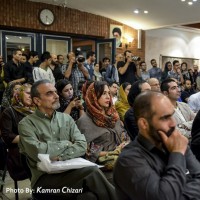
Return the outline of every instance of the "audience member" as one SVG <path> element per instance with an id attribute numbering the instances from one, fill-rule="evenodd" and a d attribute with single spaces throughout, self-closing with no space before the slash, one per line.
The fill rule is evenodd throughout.
<path id="1" fill-rule="evenodd" d="M 103 79 L 102 75 L 99 70 L 99 65 L 97 62 L 94 66 L 94 70 L 93 79 L 95 81 L 102 81 Z"/>
<path id="2" fill-rule="evenodd" d="M 120 61 L 117 63 L 117 67 L 119 74 L 119 81 L 120 85 L 125 82 L 129 82 L 131 84 L 138 80 L 138 76 L 139 77 L 141 76 L 140 72 L 139 65 L 138 61 L 134 62 L 134 60 L 132 58 L 132 54 L 130 50 L 126 50 L 124 53 L 125 59 L 125 63 L 124 61 Z"/>
<path id="3" fill-rule="evenodd" d="M 152 67 L 152 68 L 148 70 L 150 71 L 148 71 L 150 75 L 150 78 L 155 78 L 159 80 L 160 82 L 162 74 L 162 70 L 157 66 L 157 63 L 155 59 L 151 59 L 151 62 L 150 60 Z"/>
<path id="4" fill-rule="evenodd" d="M 172 70 L 172 63 L 169 61 L 165 63 L 164 68 L 164 70 L 162 67 L 162 72 L 161 81 L 165 80 L 168 76 L 168 72 Z"/>
<path id="5" fill-rule="evenodd" d="M 88 148 L 87 157 L 90 161 L 95 162 L 102 164 L 102 160 L 106 159 L 106 156 L 111 156 L 116 149 L 116 154 L 120 152 L 123 145 L 124 145 L 123 141 L 127 139 L 126 138 L 125 130 L 122 128 L 120 120 L 117 112 L 112 104 L 110 93 L 108 86 L 106 82 L 98 82 L 98 81 L 91 84 L 88 89 L 86 95 L 85 100 L 87 107 L 87 112 L 82 116 L 81 116 L 77 122 L 77 125 L 82 134 L 84 134 L 86 138 L 88 144 Z M 106 170 L 111 170 L 113 166 L 113 163 L 109 163 L 108 159 L 108 163 L 104 163 Z M 104 172 L 110 182 L 112 182 L 112 172 L 108 171 L 108 173 Z"/>
<path id="6" fill-rule="evenodd" d="M 148 71 L 147 70 L 146 64 L 145 61 L 141 61 L 140 63 L 141 77 L 142 80 L 147 81 L 150 77 L 150 75 Z"/>
<path id="7" fill-rule="evenodd" d="M 7 160 L 7 168 L 10 175 L 12 179 L 17 180 L 23 180 L 27 178 L 29 178 L 29 174 L 27 174 L 26 170 L 27 170 L 24 165 L 25 164 L 21 162 L 21 157 L 19 151 L 18 145 L 19 141 L 18 124 L 24 117 L 34 112 L 35 109 L 33 105 L 32 106 L 32 101 L 30 95 L 31 85 L 27 84 L 25 84 L 19 88 L 19 92 L 15 94 L 12 102 L 12 106 L 9 107 L 4 110 L 1 117 L 1 132 L 3 139 L 6 144 L 8 149 Z"/>
<path id="8" fill-rule="evenodd" d="M 50 66 L 52 59 L 50 53 L 48 51 L 44 52 L 41 56 L 41 63 L 39 67 L 35 67 L 33 70 L 33 78 L 34 82 L 44 79 L 46 79 L 50 81 L 54 86 L 55 84 L 55 79 L 53 74 L 52 71 L 49 66 Z"/>
<path id="9" fill-rule="evenodd" d="M 116 191 L 116 194 L 119 200 L 132 199 L 143 200 L 180 199 L 184 200 L 189 199 L 200 199 L 199 185 L 200 183 L 200 164 L 196 159 L 188 146 L 188 139 L 181 134 L 176 128 L 176 123 L 173 117 L 174 112 L 174 108 L 169 99 L 162 94 L 157 92 L 147 91 L 140 94 L 135 100 L 134 107 L 135 116 L 139 130 L 139 135 L 136 140 L 132 142 L 124 148 L 116 163 L 114 171 L 114 179 Z"/>
<path id="10" fill-rule="evenodd" d="M 80 133 L 73 119 L 69 115 L 54 111 L 59 108 L 59 98 L 53 84 L 48 80 L 41 80 L 34 83 L 31 89 L 31 96 L 37 108 L 34 113 L 24 118 L 19 124 L 19 129 L 20 137 L 19 146 L 22 153 L 26 155 L 31 172 L 32 175 L 31 184 L 34 191 L 34 197 L 37 199 L 76 199 L 78 195 L 82 199 L 89 199 L 92 194 L 94 199 L 116 199 L 113 186 L 109 184 L 101 172 L 97 167 L 87 167 L 79 169 L 70 170 L 60 173 L 49 174 L 43 171 L 40 171 L 37 167 L 37 162 L 39 162 L 38 155 L 39 153 L 48 154 L 50 159 L 55 162 L 62 160 L 66 160 L 79 157 L 84 155 L 86 151 L 87 145 L 84 135 Z M 83 194 L 66 193 L 61 189 L 64 187 L 75 189 L 82 189 Z M 51 191 L 47 193 L 41 193 L 39 188 Z M 60 190 L 60 192 L 52 192 L 56 189 Z M 89 191 L 90 197 L 88 194 Z"/>
<path id="11" fill-rule="evenodd" d="M 74 94 L 73 88 L 71 84 L 68 80 L 63 80 L 65 79 L 61 80 L 60 80 L 57 82 L 55 87 L 56 87 L 58 95 L 59 95 L 60 107 L 60 108 L 56 110 L 62 112 L 69 114 L 74 120 L 75 121 L 77 121 L 79 118 L 84 112 L 84 108 L 81 102 L 80 96 L 78 97 L 77 98 Z"/>
<path id="12" fill-rule="evenodd" d="M 96 59 L 95 54 L 95 52 L 94 51 L 90 51 L 88 52 L 87 52 L 86 56 L 86 60 L 84 64 L 84 65 L 88 71 L 89 73 L 89 78 L 91 81 L 93 76 L 94 70 L 94 64 Z"/>
<path id="13" fill-rule="evenodd" d="M 140 80 L 138 81 L 136 81 L 131 87 L 127 98 L 130 106 L 129 110 L 125 113 L 124 120 L 124 124 L 126 131 L 127 129 L 128 134 L 132 141 L 135 139 L 138 134 L 138 128 L 137 123 L 134 116 L 134 107 L 133 109 L 134 102 L 136 98 L 140 93 L 145 91 L 147 90 L 151 90 L 151 87 L 146 81 Z"/>
<path id="14" fill-rule="evenodd" d="M 20 62 L 22 55 L 22 53 L 20 49 L 18 49 L 13 51 L 13 56 L 12 60 L 8 61 L 4 66 L 4 79 L 6 83 L 14 82 L 18 82 L 23 83 L 27 81 L 27 76 L 24 65 Z"/>
<path id="15" fill-rule="evenodd" d="M 58 66 L 60 69 L 63 75 L 65 74 L 66 68 L 66 64 L 64 64 L 64 56 L 59 54 L 58 56 L 57 54 L 57 62 Z"/>
<path id="16" fill-rule="evenodd" d="M 63 75 L 61 70 L 59 66 L 58 67 L 57 56 L 56 54 L 51 54 L 51 58 L 52 58 L 51 62 L 49 66 L 52 71 L 53 75 L 55 79 L 55 83 L 56 82 L 59 80 L 63 79 L 64 77 L 64 75 Z"/>
<path id="17" fill-rule="evenodd" d="M 121 54 L 117 54 L 115 57 L 115 63 L 113 65 L 109 65 L 109 66 L 106 70 L 105 80 L 109 83 L 115 82 L 119 83 L 119 77 L 117 67 L 117 65 L 119 61 L 123 61 L 123 55 Z"/>
<path id="18" fill-rule="evenodd" d="M 71 52 L 67 54 L 67 57 L 69 61 L 67 64 L 65 74 L 65 78 L 66 78 L 71 81 L 74 91 L 75 94 L 78 95 L 78 84 L 80 81 L 84 81 L 90 78 L 88 77 L 90 76 L 86 67 L 84 67 L 84 61 L 82 60 L 83 62 L 76 61 L 76 60 L 75 56 L 73 52 Z M 78 59 L 79 57 L 83 58 L 83 55 L 78 55 Z"/>
<path id="19" fill-rule="evenodd" d="M 166 78 L 172 78 L 176 79 L 179 86 L 184 82 L 184 80 L 181 72 L 180 65 L 179 61 L 178 60 L 174 60 L 173 63 L 173 68 L 172 70 L 168 72 L 168 77 Z"/>
<path id="20" fill-rule="evenodd" d="M 115 105 L 115 104 L 118 99 L 118 90 L 119 88 L 118 83 L 114 82 L 111 83 L 110 81 L 109 86 L 109 87 L 111 98 L 113 105 Z"/>
<path id="21" fill-rule="evenodd" d="M 151 90 L 154 91 L 160 92 L 160 84 L 158 80 L 159 79 L 153 78 L 151 78 L 147 81 L 151 87 Z"/>
<path id="22" fill-rule="evenodd" d="M 26 63 L 24 63 L 25 69 L 27 73 L 27 82 L 31 84 L 34 82 L 33 77 L 33 69 L 35 66 L 35 65 L 39 59 L 38 54 L 38 52 L 34 51 L 30 51 L 28 57 L 28 59 Z"/>
<path id="23" fill-rule="evenodd" d="M 195 114 L 186 103 L 177 101 L 180 96 L 180 89 L 176 82 L 172 79 L 165 79 L 161 84 L 161 90 L 164 95 L 168 97 L 174 107 L 174 111 L 175 111 L 173 116 L 175 119 L 177 125 L 177 129 L 185 136 L 188 138 L 192 137 L 191 136 L 191 130 L 193 121 L 195 117 Z"/>
<path id="24" fill-rule="evenodd" d="M 124 116 L 127 111 L 130 107 L 130 106 L 128 102 L 127 97 L 129 93 L 130 87 L 131 89 L 131 84 L 127 82 L 126 82 L 122 84 L 119 89 L 118 99 L 115 103 L 115 107 L 120 117 L 120 119 L 123 123 L 124 119 Z"/>
<path id="25" fill-rule="evenodd" d="M 183 102 L 188 103 L 188 99 L 191 95 L 195 93 L 194 89 L 192 88 L 191 81 L 189 79 L 185 79 L 183 85 L 184 90 L 181 92 L 181 98 Z"/>
<path id="26" fill-rule="evenodd" d="M 200 109 L 200 92 L 198 92 L 192 95 L 188 98 L 188 103 L 189 107 L 193 110 L 193 112 L 197 113 Z"/>

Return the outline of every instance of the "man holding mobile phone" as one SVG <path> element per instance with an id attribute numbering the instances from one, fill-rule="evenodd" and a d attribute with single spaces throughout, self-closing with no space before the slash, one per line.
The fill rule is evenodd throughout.
<path id="1" fill-rule="evenodd" d="M 188 139 L 180 133 L 180 132 L 176 127 L 176 123 L 173 117 L 174 111 L 174 107 L 168 98 L 161 93 L 150 91 L 145 91 L 136 98 L 134 105 L 134 113 L 138 125 L 139 131 L 138 137 L 124 148 L 117 161 L 114 172 L 114 180 L 118 199 L 123 200 L 127 199 L 154 200 L 173 200 L 200 199 L 200 163 L 198 162 L 188 146 Z"/>

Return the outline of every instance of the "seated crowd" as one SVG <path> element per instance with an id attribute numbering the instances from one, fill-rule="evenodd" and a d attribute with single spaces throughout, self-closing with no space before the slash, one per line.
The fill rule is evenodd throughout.
<path id="1" fill-rule="evenodd" d="M 31 51 L 28 56 L 23 56 L 21 50 L 15 50 L 13 54 L 13 59 L 5 64 L 0 62 L 1 77 L 0 82 L 0 90 L 1 118 L 0 122 L 1 140 L 6 145 L 7 151 L 6 167 L 13 180 L 22 180 L 30 178 L 33 191 L 33 199 L 92 199 L 120 199 L 139 199 L 143 200 L 160 199 L 200 199 L 200 149 L 200 93 L 198 80 L 200 76 L 197 66 L 190 66 L 185 62 L 180 64 L 178 60 L 168 61 L 162 68 L 158 67 L 155 59 L 150 60 L 152 67 L 147 71 L 146 62 L 139 59 L 133 59 L 131 51 L 127 50 L 123 54 L 115 55 L 115 63 L 111 65 L 109 57 L 104 57 L 101 63 L 95 63 L 95 51 L 88 52 L 85 59 L 81 52 L 68 52 L 67 61 L 64 65 L 64 56 L 44 52 L 40 58 L 37 52 Z M 47 173 L 38 169 L 38 154 L 49 154 L 49 159 L 53 162 L 58 162 L 80 157 L 88 160 L 97 165 L 55 173 Z M 77 193 L 63 192 L 64 187 L 80 190 L 82 192 Z M 41 188 L 52 192 L 40 192 Z M 0 163 L 0 170 L 4 169 L 4 165 Z"/>

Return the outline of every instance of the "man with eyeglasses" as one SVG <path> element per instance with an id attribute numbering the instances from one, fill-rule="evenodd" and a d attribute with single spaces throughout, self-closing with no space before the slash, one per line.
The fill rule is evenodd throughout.
<path id="1" fill-rule="evenodd" d="M 194 119 L 196 115 L 195 114 L 186 103 L 177 101 L 181 95 L 179 86 L 178 85 L 175 80 L 169 78 L 169 79 L 164 80 L 161 84 L 161 90 L 164 95 L 168 97 L 174 107 L 174 112 L 175 110 L 173 117 L 174 117 L 178 128 L 182 134 L 188 138 L 191 138 L 191 134 L 192 124 Z"/>
<path id="2" fill-rule="evenodd" d="M 154 91 L 160 92 L 160 84 L 158 80 L 159 79 L 153 78 L 151 78 L 147 81 L 151 87 L 151 90 Z"/>
<path id="3" fill-rule="evenodd" d="M 184 81 L 181 71 L 180 66 L 180 64 L 178 60 L 174 60 L 173 63 L 173 68 L 172 70 L 168 72 L 168 77 L 166 78 L 174 78 L 178 81 L 178 85 L 181 85 Z"/>

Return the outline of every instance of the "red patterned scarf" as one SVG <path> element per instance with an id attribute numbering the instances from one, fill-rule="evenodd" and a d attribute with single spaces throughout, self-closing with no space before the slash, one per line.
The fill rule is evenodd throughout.
<path id="1" fill-rule="evenodd" d="M 110 97 L 110 102 L 109 107 L 105 110 L 105 114 L 103 113 L 103 109 L 99 104 L 97 100 L 97 98 L 94 87 L 94 83 L 93 83 L 88 87 L 87 92 L 85 97 L 85 101 L 87 106 L 87 111 L 93 120 L 94 123 L 98 126 L 108 128 L 112 128 L 114 127 L 116 122 L 119 118 L 119 116 L 117 112 L 112 103 L 112 99 Z"/>

